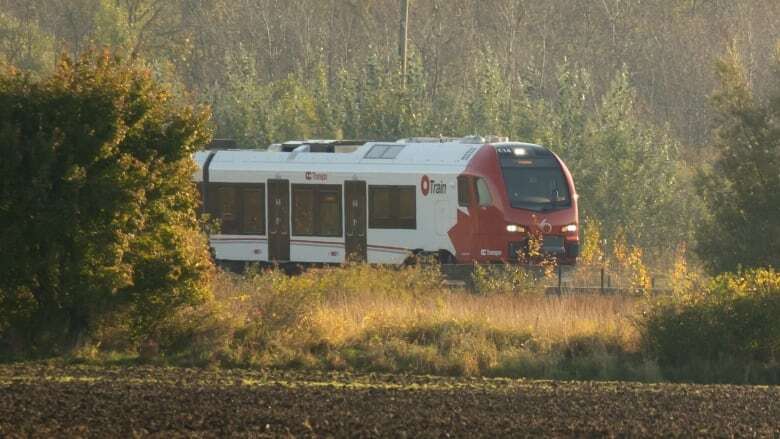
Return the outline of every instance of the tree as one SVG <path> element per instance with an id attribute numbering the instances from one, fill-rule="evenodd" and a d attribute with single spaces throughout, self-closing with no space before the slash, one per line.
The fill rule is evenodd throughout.
<path id="1" fill-rule="evenodd" d="M 181 305 L 195 303 L 207 297 L 206 283 L 210 265 L 206 243 L 195 214 L 198 199 L 191 178 L 194 167 L 190 155 L 208 141 L 207 113 L 178 105 L 167 91 L 156 85 L 148 71 L 105 53 L 86 55 L 75 62 L 63 57 L 52 76 L 38 81 L 12 70 L 0 76 L 0 232 L 0 334 L 4 339 L 17 338 L 30 351 L 41 353 L 55 352 L 62 346 L 73 345 L 95 330 L 98 322 L 110 313 L 121 312 L 132 317 L 131 324 L 139 337 L 152 333 L 157 323 Z"/>
<path id="2" fill-rule="evenodd" d="M 717 113 L 715 139 L 716 159 L 712 167 L 700 174 L 700 194 L 707 204 L 711 214 L 708 222 L 700 228 L 698 253 L 713 271 L 730 271 L 743 267 L 780 266 L 780 148 L 780 90 L 776 87 L 768 100 L 762 101 L 755 98 L 736 49 L 732 47 L 717 63 L 720 86 L 711 99 Z M 775 67 L 775 86 L 780 79 L 780 45 Z"/>
<path id="3" fill-rule="evenodd" d="M 680 164 L 677 158 L 678 144 L 662 130 L 644 121 L 637 107 L 637 96 L 625 70 L 617 75 L 610 89 L 604 96 L 596 114 L 590 117 L 585 125 L 581 145 L 568 143 L 563 158 L 572 170 L 581 200 L 580 206 L 584 217 L 596 218 L 601 222 L 605 235 L 612 235 L 619 229 L 625 230 L 630 244 L 670 252 L 678 242 L 687 241 L 701 213 L 697 199 L 686 190 L 688 186 L 679 168 Z M 564 139 L 579 139 L 578 128 L 560 135 Z M 556 124 L 565 130 L 582 124 L 578 122 Z"/>
<path id="4" fill-rule="evenodd" d="M 33 22 L 25 22 L 0 12 L 0 62 L 12 64 L 29 71 L 39 74 L 49 73 L 53 68 L 55 60 L 54 43 L 52 36 L 45 33 Z"/>

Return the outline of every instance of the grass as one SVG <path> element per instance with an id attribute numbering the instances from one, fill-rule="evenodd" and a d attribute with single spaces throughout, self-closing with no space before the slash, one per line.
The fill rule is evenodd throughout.
<path id="1" fill-rule="evenodd" d="M 545 296 L 526 281 L 520 286 L 509 278 L 504 289 L 493 278 L 489 293 L 446 287 L 436 267 L 387 268 L 360 265 L 312 270 L 291 278 L 277 271 L 258 272 L 243 277 L 220 272 L 213 281 L 214 300 L 201 307 L 185 309 L 157 329 L 151 345 L 156 349 L 141 348 L 143 362 L 183 365 L 407 373 L 465 376 L 497 376 L 569 379 L 626 379 L 646 381 L 659 381 L 657 368 L 639 353 L 639 334 L 632 320 L 643 304 L 636 298 L 600 296 Z M 124 348 L 111 340 L 124 340 L 120 330 L 114 330 L 100 345 Z"/>
<path id="2" fill-rule="evenodd" d="M 769 268 L 705 278 L 676 263 L 670 279 L 674 280 L 666 295 L 657 296 L 638 286 L 633 296 L 572 295 L 546 296 L 543 292 L 550 280 L 515 268 L 483 267 L 476 271 L 468 289 L 448 286 L 436 264 L 402 268 L 363 265 L 309 270 L 294 277 L 277 270 L 259 271 L 240 276 L 216 271 L 211 282 L 212 297 L 200 305 L 181 308 L 144 333 L 134 330 L 129 316 L 116 313 L 98 321 L 89 339 L 67 355 L 52 361 L 122 365 L 145 364 L 209 367 L 328 371 L 406 373 L 459 376 L 524 377 L 528 378 L 745 383 L 780 383 L 780 328 L 776 318 L 780 309 L 780 274 Z M 24 352 L 0 361 L 23 361 Z"/>

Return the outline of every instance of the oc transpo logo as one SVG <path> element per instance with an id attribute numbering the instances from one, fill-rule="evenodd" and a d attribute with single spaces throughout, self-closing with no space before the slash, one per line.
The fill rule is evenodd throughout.
<path id="1" fill-rule="evenodd" d="M 438 194 L 446 194 L 446 183 L 438 182 L 430 178 L 426 175 L 422 175 L 420 186 L 423 196 L 427 196 L 429 193 Z"/>
<path id="2" fill-rule="evenodd" d="M 321 173 L 310 171 L 306 171 L 305 174 L 305 179 L 308 180 L 323 181 L 327 181 L 327 174 L 325 173 Z"/>

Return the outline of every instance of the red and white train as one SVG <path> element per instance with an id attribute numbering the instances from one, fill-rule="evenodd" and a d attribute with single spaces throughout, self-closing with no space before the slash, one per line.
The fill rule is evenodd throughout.
<path id="1" fill-rule="evenodd" d="M 220 232 L 209 237 L 216 260 L 227 261 L 295 263 L 341 263 L 351 260 L 400 265 L 416 254 L 435 254 L 443 263 L 512 262 L 527 251 L 529 236 L 542 236 L 542 252 L 555 256 L 563 264 L 575 264 L 579 249 L 577 197 L 571 174 L 558 156 L 540 145 L 474 137 L 456 139 L 418 138 L 387 142 L 303 141 L 272 145 L 268 150 L 208 150 L 195 154 L 198 170 L 194 177 L 202 193 L 204 210 L 220 222 Z"/>

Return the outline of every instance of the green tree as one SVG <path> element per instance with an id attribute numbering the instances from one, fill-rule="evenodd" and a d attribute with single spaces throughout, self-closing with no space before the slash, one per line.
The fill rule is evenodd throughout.
<path id="1" fill-rule="evenodd" d="M 180 305 L 195 303 L 207 297 L 206 281 L 210 265 L 207 246 L 195 214 L 198 199 L 190 178 L 195 168 L 190 155 L 208 141 L 207 113 L 177 105 L 168 92 L 155 84 L 149 72 L 107 54 L 89 54 L 74 62 L 64 57 L 53 75 L 38 81 L 11 70 L 0 76 L 0 226 L 0 333 L 4 340 L 17 339 L 29 351 L 41 353 L 53 352 L 86 338 L 109 313 L 120 312 L 130 316 L 137 336 L 152 334 L 156 324 Z"/>
<path id="2" fill-rule="evenodd" d="M 41 29 L 36 23 L 30 21 L 24 22 L 12 16 L 0 12 L 0 63 L 7 63 L 37 74 L 47 74 L 53 70 L 55 61 L 54 38 Z"/>
<path id="3" fill-rule="evenodd" d="M 508 135 L 507 124 L 510 114 L 509 107 L 510 90 L 504 79 L 500 65 L 493 62 L 488 62 L 480 67 L 477 73 L 476 84 L 472 87 L 473 95 L 471 103 L 468 128 L 470 134 L 487 135 Z M 488 51 L 488 60 L 495 59 Z"/>
<path id="4" fill-rule="evenodd" d="M 225 61 L 226 71 L 224 84 L 219 84 L 209 91 L 210 99 L 213 103 L 213 108 L 217 137 L 234 138 L 241 147 L 262 147 L 268 144 L 269 137 L 266 132 L 266 123 L 270 109 L 266 106 L 270 101 L 270 91 L 268 85 L 261 83 L 256 70 L 254 58 L 240 45 L 236 51 L 225 55 Z"/>
<path id="5" fill-rule="evenodd" d="M 320 124 L 314 98 L 307 88 L 296 76 L 291 74 L 285 79 L 273 82 L 270 86 L 269 99 L 261 104 L 268 110 L 268 118 L 265 122 L 265 129 L 264 133 L 268 144 L 272 141 L 284 141 L 294 139 L 307 139 L 320 132 Z"/>
<path id="6" fill-rule="evenodd" d="M 712 168 L 701 173 L 700 194 L 707 204 L 711 213 L 709 221 L 700 228 L 698 253 L 713 271 L 732 271 L 740 267 L 780 266 L 780 162 L 780 90 L 776 86 L 780 80 L 780 45 L 775 65 L 775 88 L 767 101 L 758 100 L 754 95 L 737 52 L 733 47 L 717 63 L 720 86 L 711 99 L 717 113 L 715 143 L 717 157 Z"/>
<path id="7" fill-rule="evenodd" d="M 572 170 L 581 199 L 580 205 L 583 217 L 591 217 L 600 220 L 606 236 L 620 229 L 625 230 L 630 244 L 661 250 L 673 250 L 676 243 L 688 240 L 698 220 L 701 211 L 697 198 L 690 193 L 678 169 L 677 153 L 679 145 L 661 129 L 645 122 L 637 106 L 636 92 L 631 85 L 625 70 L 616 77 L 610 89 L 604 96 L 596 114 L 588 118 L 582 143 L 578 146 L 568 145 L 564 157 Z M 573 125 L 561 122 L 560 127 L 565 130 Z M 572 136 L 563 133 L 562 138 Z"/>

